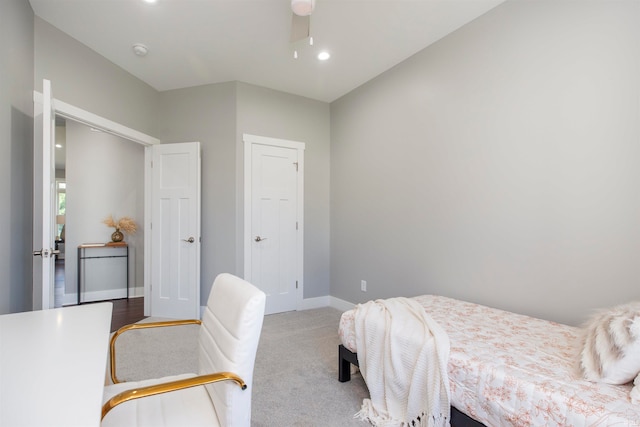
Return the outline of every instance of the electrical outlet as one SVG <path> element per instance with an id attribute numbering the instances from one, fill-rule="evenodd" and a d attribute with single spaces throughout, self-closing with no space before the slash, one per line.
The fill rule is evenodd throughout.
<path id="1" fill-rule="evenodd" d="M 366 292 L 367 290 L 367 282 L 365 280 L 361 280 L 361 290 L 362 292 Z"/>

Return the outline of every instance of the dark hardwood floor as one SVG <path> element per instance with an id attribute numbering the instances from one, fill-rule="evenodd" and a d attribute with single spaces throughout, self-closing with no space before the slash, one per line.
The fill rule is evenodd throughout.
<path id="1" fill-rule="evenodd" d="M 144 313 L 144 297 L 137 297 L 135 298 L 110 300 L 113 304 L 113 308 L 111 326 L 111 332 L 115 331 L 119 328 L 125 325 L 136 322 L 145 318 Z M 64 260 L 56 260 L 55 269 L 55 307 L 61 307 L 63 302 L 65 281 L 65 276 L 64 272 L 65 264 Z"/>
<path id="2" fill-rule="evenodd" d="M 144 313 L 144 298 L 142 297 L 135 298 L 111 300 L 113 307 L 111 327 L 111 332 L 115 331 L 119 328 L 125 325 L 136 322 L 145 318 Z"/>

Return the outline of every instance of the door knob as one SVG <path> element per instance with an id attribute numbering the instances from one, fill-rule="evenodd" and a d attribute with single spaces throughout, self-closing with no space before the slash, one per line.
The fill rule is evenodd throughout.
<path id="1" fill-rule="evenodd" d="M 194 243 L 195 241 L 194 237 L 190 237 L 187 239 L 181 239 L 184 241 L 190 243 Z"/>
<path id="2" fill-rule="evenodd" d="M 42 249 L 38 251 L 33 251 L 33 256 L 37 256 L 48 257 L 48 250 L 46 249 Z"/>
<path id="3" fill-rule="evenodd" d="M 42 249 L 38 251 L 33 251 L 33 256 L 40 256 L 44 258 L 55 255 L 60 254 L 59 250 L 46 249 Z"/>
<path id="4" fill-rule="evenodd" d="M 268 239 L 267 238 L 263 238 L 259 236 L 256 236 L 254 240 L 257 242 L 263 241 Z"/>

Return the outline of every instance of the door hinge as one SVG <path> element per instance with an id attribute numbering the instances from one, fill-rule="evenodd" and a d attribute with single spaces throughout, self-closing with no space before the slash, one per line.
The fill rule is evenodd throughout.
<path id="1" fill-rule="evenodd" d="M 298 282 L 296 279 L 296 289 L 298 289 Z"/>
<path id="2" fill-rule="evenodd" d="M 298 172 L 298 167 L 299 163 L 297 162 L 293 162 L 293 164 L 294 164 L 296 168 L 296 172 Z"/>
<path id="3" fill-rule="evenodd" d="M 296 230 L 300 229 L 298 227 L 298 223 L 296 220 Z"/>

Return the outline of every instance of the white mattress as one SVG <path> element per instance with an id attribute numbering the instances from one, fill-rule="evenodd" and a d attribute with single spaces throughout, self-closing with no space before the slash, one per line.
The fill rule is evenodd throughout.
<path id="1" fill-rule="evenodd" d="M 594 383 L 578 379 L 576 344 L 578 329 L 572 327 L 444 297 L 426 295 L 415 298 L 449 335 L 451 346 L 448 368 L 452 406 L 488 426 L 640 426 L 640 405 L 632 405 L 629 396 L 632 385 L 616 386 Z M 340 322 L 339 333 L 342 342 L 350 351 L 357 352 L 354 328 L 354 313 L 352 309 L 343 314 Z"/>

